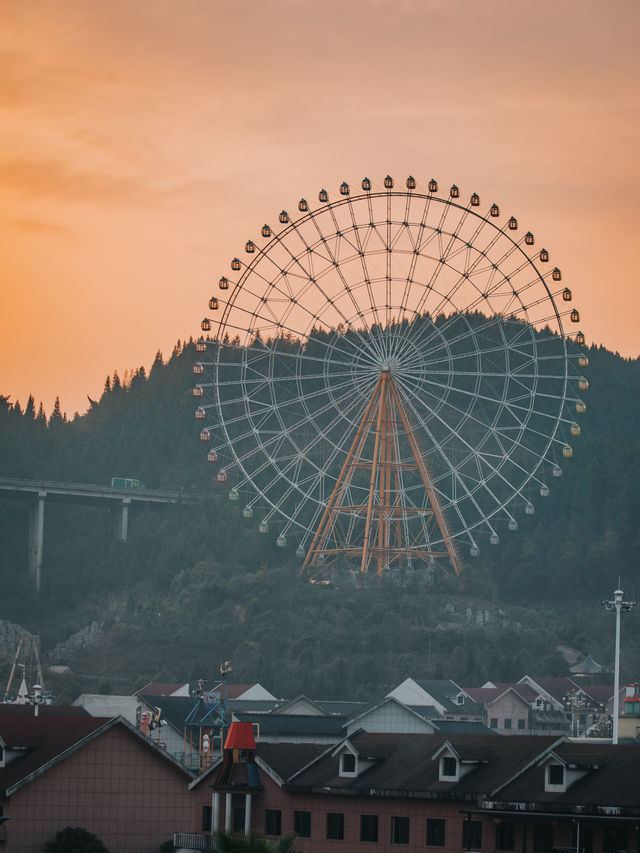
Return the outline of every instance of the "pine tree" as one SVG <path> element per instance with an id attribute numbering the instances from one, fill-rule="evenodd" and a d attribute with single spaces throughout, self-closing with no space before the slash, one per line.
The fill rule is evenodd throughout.
<path id="1" fill-rule="evenodd" d="M 31 420 L 35 419 L 35 403 L 33 395 L 31 394 L 28 399 L 24 414 L 25 418 Z"/>

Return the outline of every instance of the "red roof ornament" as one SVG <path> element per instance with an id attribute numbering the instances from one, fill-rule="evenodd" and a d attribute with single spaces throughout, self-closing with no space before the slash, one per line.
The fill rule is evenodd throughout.
<path id="1" fill-rule="evenodd" d="M 250 750 L 255 751 L 256 747 L 252 724 L 249 722 L 231 722 L 224 747 L 225 750 L 231 750 L 235 749 L 242 750 Z"/>

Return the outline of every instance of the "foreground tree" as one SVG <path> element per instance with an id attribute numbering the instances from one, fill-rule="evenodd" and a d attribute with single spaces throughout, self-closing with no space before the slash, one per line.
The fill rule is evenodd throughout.
<path id="1" fill-rule="evenodd" d="M 44 853 L 110 853 L 98 837 L 84 828 L 67 826 L 66 828 L 57 832 L 55 838 L 47 842 L 44 848 Z"/>

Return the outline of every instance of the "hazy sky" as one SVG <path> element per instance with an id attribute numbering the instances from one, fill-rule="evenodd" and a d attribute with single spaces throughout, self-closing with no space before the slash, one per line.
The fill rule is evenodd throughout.
<path id="1" fill-rule="evenodd" d="M 177 339 L 197 335 L 209 296 L 246 240 L 302 196 L 315 200 L 321 186 L 335 192 L 343 179 L 354 183 L 366 175 L 379 185 L 387 173 L 402 181 L 412 173 L 422 187 L 431 176 L 498 204 L 547 247 L 572 291 L 587 339 L 634 358 L 640 353 L 637 200 L 640 194 L 640 3 L 636 0 L 363 0 L 232 0 L 0 0 L 0 215 L 2 243 L 0 254 L 0 392 L 24 404 L 30 392 L 50 411 L 57 393 L 69 416 L 100 395 L 107 374 L 150 364 L 158 348 L 167 356 Z"/>

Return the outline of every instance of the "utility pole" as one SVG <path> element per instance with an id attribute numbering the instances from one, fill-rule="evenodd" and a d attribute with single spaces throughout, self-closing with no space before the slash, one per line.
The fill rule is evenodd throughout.
<path id="1" fill-rule="evenodd" d="M 628 613 L 638 603 L 634 601 L 623 602 L 623 592 L 620 588 L 620 579 L 619 577 L 618 588 L 614 592 L 614 599 L 611 601 L 601 600 L 607 611 L 615 611 L 616 615 L 615 650 L 614 691 L 613 722 L 612 743 L 617 745 L 618 741 L 619 694 L 620 688 L 620 619 L 621 613 Z"/>

